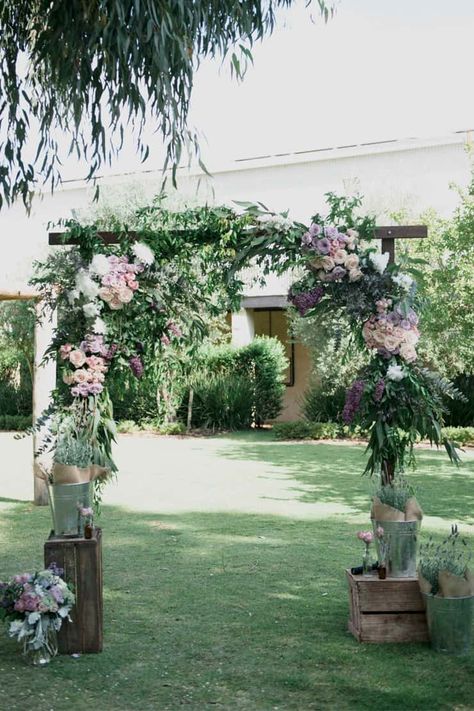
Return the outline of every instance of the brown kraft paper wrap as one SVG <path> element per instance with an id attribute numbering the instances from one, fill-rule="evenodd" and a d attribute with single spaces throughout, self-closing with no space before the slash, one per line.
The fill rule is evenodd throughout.
<path id="1" fill-rule="evenodd" d="M 459 576 L 445 570 L 439 572 L 438 576 L 439 590 L 438 595 L 442 597 L 449 597 L 453 598 L 474 596 L 474 577 L 470 571 L 466 571 L 465 576 Z"/>
<path id="2" fill-rule="evenodd" d="M 418 570 L 418 578 L 419 586 L 421 593 L 427 594 L 431 594 L 431 591 L 432 587 L 430 582 L 424 578 L 422 574 Z"/>
<path id="3" fill-rule="evenodd" d="M 378 497 L 374 496 L 372 505 L 371 518 L 377 521 L 396 521 L 400 522 L 409 521 L 421 521 L 423 514 L 415 497 L 412 497 L 406 502 L 405 513 L 393 507 L 382 503 Z"/>
<path id="4" fill-rule="evenodd" d="M 86 483 L 95 479 L 101 476 L 105 476 L 109 473 L 107 469 L 98 465 L 91 465 L 86 468 L 81 468 L 76 466 L 57 463 L 53 464 L 52 472 L 53 484 L 59 485 L 70 484 L 77 484 Z"/>

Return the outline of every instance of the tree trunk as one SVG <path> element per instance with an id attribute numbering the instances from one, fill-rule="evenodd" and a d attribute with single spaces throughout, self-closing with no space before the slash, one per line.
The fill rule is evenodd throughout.
<path id="1" fill-rule="evenodd" d="M 382 473 L 381 471 L 382 485 L 385 486 L 392 486 L 393 484 L 395 473 L 395 461 L 391 460 L 383 460 L 382 465 Z"/>
<path id="2" fill-rule="evenodd" d="M 190 388 L 189 395 L 188 403 L 187 420 L 187 428 L 186 428 L 188 432 L 191 430 L 192 422 L 193 402 L 194 392 L 192 388 Z"/>

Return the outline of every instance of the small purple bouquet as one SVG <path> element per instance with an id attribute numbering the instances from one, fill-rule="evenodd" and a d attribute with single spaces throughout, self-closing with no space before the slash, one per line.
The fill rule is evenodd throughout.
<path id="1" fill-rule="evenodd" d="M 75 602 L 75 597 L 70 587 L 60 576 L 63 571 L 51 565 L 48 569 L 33 573 L 25 573 L 13 576 L 10 580 L 0 583 L 0 617 L 9 623 L 8 635 L 22 644 L 24 656 L 35 665 L 43 665 L 49 662 L 51 658 L 57 654 L 57 641 L 56 636 L 64 620 L 70 620 L 70 612 Z"/>

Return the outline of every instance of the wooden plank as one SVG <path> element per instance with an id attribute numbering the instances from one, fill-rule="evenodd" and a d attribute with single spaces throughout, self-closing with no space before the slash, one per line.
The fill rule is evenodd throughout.
<path id="1" fill-rule="evenodd" d="M 403 613 L 393 614 L 389 613 L 371 614 L 363 614 L 361 617 L 361 626 L 358 637 L 361 642 L 380 643 L 393 643 L 426 642 L 429 640 L 425 613 Z"/>
<path id="2" fill-rule="evenodd" d="M 428 233 L 426 225 L 396 225 L 394 226 L 377 226 L 375 229 L 375 238 L 378 239 L 421 239 L 426 238 Z"/>
<path id="3" fill-rule="evenodd" d="M 362 580 L 358 583 L 359 603 L 361 612 L 413 612 L 424 611 L 424 606 L 417 579 L 388 579 L 384 580 L 377 580 L 374 585 Z"/>
<path id="4" fill-rule="evenodd" d="M 79 653 L 91 653 L 103 651 L 103 581 L 101 543 L 102 537 L 101 529 L 95 528 L 92 539 L 76 538 L 67 539 L 50 536 L 44 547 L 45 567 L 53 562 L 59 567 L 64 569 L 64 579 L 73 585 L 76 598 L 76 603 L 71 612 L 72 622 L 68 622 L 63 625 L 58 636 L 59 651 L 64 654 Z"/>

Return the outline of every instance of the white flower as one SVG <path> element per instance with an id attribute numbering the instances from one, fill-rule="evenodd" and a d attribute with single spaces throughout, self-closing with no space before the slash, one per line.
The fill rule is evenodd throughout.
<path id="1" fill-rule="evenodd" d="M 99 286 L 91 277 L 89 273 L 85 269 L 80 269 L 76 276 L 76 289 L 90 299 L 94 299 L 98 294 L 99 290 Z"/>
<path id="2" fill-rule="evenodd" d="M 40 614 L 37 612 L 31 612 L 28 616 L 28 623 L 31 624 L 31 625 L 36 623 L 40 618 Z"/>
<path id="3" fill-rule="evenodd" d="M 89 270 L 90 272 L 99 276 L 103 276 L 107 274 L 110 270 L 110 265 L 108 260 L 106 256 L 102 254 L 95 254 L 89 266 Z"/>
<path id="4" fill-rule="evenodd" d="M 9 636 L 13 637 L 14 636 L 18 635 L 23 626 L 23 621 L 21 620 L 15 620 L 10 623 L 9 632 Z"/>
<path id="5" fill-rule="evenodd" d="M 145 244 L 141 242 L 135 242 L 132 246 L 132 251 L 135 256 L 137 261 L 145 265 L 149 266 L 153 263 L 155 258 L 153 253 L 151 249 Z"/>
<path id="6" fill-rule="evenodd" d="M 392 281 L 403 289 L 408 292 L 414 282 L 414 281 L 410 276 L 406 274 L 401 273 L 392 277 Z"/>
<path id="7" fill-rule="evenodd" d="M 98 316 L 100 312 L 100 306 L 98 303 L 94 302 L 89 302 L 83 306 L 83 310 L 84 314 L 87 318 L 92 318 Z"/>
<path id="8" fill-rule="evenodd" d="M 267 226 L 272 227 L 278 230 L 284 231 L 288 231 L 293 226 L 293 222 L 288 218 L 282 216 L 282 215 L 265 214 L 257 216 L 257 221 L 261 223 L 263 226 Z"/>
<path id="9" fill-rule="evenodd" d="M 96 318 L 92 327 L 92 330 L 94 334 L 106 334 L 107 328 L 105 323 L 103 319 L 98 317 L 99 318 Z"/>
<path id="10" fill-rule="evenodd" d="M 73 305 L 75 301 L 79 299 L 80 297 L 80 293 L 77 289 L 73 289 L 67 293 L 67 298 L 69 302 L 70 305 Z"/>
<path id="11" fill-rule="evenodd" d="M 369 259 L 373 267 L 378 273 L 383 274 L 387 266 L 390 256 L 388 252 L 382 254 L 376 253 L 369 253 Z"/>
<path id="12" fill-rule="evenodd" d="M 387 379 L 397 382 L 401 381 L 405 376 L 406 374 L 402 366 L 398 365 L 390 365 L 387 370 Z"/>

